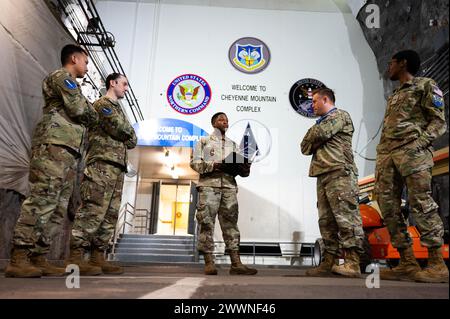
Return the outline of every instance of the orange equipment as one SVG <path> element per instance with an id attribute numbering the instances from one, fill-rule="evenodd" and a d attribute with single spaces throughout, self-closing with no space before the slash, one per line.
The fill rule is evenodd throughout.
<path id="1" fill-rule="evenodd" d="M 387 227 L 385 227 L 378 211 L 373 207 L 366 204 L 360 204 L 359 206 L 363 224 L 363 228 L 370 247 L 370 252 L 368 252 L 371 260 L 381 259 L 385 259 L 394 264 L 400 257 L 398 251 L 392 245 Z M 428 259 L 428 249 L 420 244 L 420 234 L 418 230 L 415 226 L 409 226 L 408 231 L 413 241 L 413 249 L 416 259 Z M 442 247 L 443 258 L 449 260 L 449 245 L 445 243 Z"/>

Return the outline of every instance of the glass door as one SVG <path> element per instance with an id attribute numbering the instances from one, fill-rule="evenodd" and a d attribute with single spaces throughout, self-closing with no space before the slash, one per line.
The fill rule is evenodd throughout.
<path id="1" fill-rule="evenodd" d="M 157 235 L 187 235 L 188 233 L 189 214 L 190 194 L 190 185 L 168 184 L 162 184 L 160 190 Z"/>

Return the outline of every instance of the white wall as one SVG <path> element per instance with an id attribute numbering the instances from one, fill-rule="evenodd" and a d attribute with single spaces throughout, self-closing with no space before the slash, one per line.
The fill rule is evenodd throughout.
<path id="1" fill-rule="evenodd" d="M 239 179 L 240 228 L 242 240 L 275 241 L 289 241 L 299 235 L 301 241 L 314 241 L 318 235 L 315 179 L 308 177 L 310 158 L 300 154 L 299 145 L 308 128 L 314 124 L 314 120 L 302 117 L 291 108 L 288 97 L 289 90 L 294 83 L 303 78 L 316 78 L 336 91 L 337 106 L 350 112 L 354 122 L 355 130 L 353 145 L 355 149 L 361 150 L 376 132 L 384 113 L 384 102 L 382 84 L 379 78 L 375 58 L 351 12 L 314 12 L 215 7 L 182 5 L 108 1 L 98 1 L 97 6 L 106 28 L 115 35 L 117 42 L 116 49 L 133 86 L 146 119 L 164 117 L 183 119 L 210 131 L 210 117 L 217 111 L 227 112 L 231 124 L 236 121 L 249 118 L 262 122 L 270 129 L 273 139 L 273 150 L 265 160 L 254 165 L 251 178 Z M 166 98 L 166 90 L 173 78 L 185 73 L 193 73 L 201 76 L 209 82 L 213 93 L 210 105 L 198 115 L 181 115 L 169 107 Z M 265 42 L 271 51 L 271 62 L 267 69 L 258 74 L 250 75 L 239 72 L 233 68 L 228 60 L 228 49 L 235 40 L 246 36 L 255 37 Z M 220 101 L 221 94 L 238 93 L 231 90 L 231 84 L 249 84 L 266 85 L 266 93 L 277 98 L 277 103 L 260 103 L 262 113 L 236 112 L 236 102 Z M 373 173 L 374 163 L 355 156 L 361 177 Z M 367 157 L 375 157 L 376 139 L 362 154 Z M 216 237 L 221 238 L 218 231 Z"/>

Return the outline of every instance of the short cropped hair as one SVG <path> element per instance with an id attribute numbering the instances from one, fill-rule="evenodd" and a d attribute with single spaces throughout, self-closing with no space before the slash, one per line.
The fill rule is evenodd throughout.
<path id="1" fill-rule="evenodd" d="M 335 95 L 332 89 L 324 87 L 322 88 L 320 88 L 313 91 L 313 95 L 318 94 L 321 96 L 327 96 L 333 103 L 334 105 L 335 101 Z"/>
<path id="2" fill-rule="evenodd" d="M 408 72 L 413 75 L 416 75 L 420 68 L 421 62 L 419 54 L 416 51 L 412 50 L 406 50 L 398 52 L 391 59 L 395 59 L 399 62 L 405 60 L 407 61 L 406 65 L 407 69 Z"/>
<path id="3" fill-rule="evenodd" d="M 124 74 L 114 72 L 110 74 L 109 74 L 106 79 L 105 83 L 106 87 L 106 90 L 109 90 L 110 86 L 110 82 L 113 80 L 116 80 L 125 75 L 122 75 Z"/>
<path id="4" fill-rule="evenodd" d="M 61 51 L 61 63 L 63 66 L 67 64 L 70 60 L 71 55 L 75 53 L 83 53 L 88 56 L 88 54 L 86 50 L 77 45 L 71 44 L 67 44 L 69 45 L 64 46 Z"/>
<path id="5" fill-rule="evenodd" d="M 225 115 L 225 116 L 227 115 L 223 112 L 218 112 L 214 114 L 211 119 L 211 123 L 213 126 L 216 120 L 220 115 Z"/>

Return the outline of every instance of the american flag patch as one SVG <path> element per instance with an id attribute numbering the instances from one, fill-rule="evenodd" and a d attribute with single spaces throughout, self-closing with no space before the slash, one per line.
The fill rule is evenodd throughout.
<path id="1" fill-rule="evenodd" d="M 442 91 L 436 86 L 434 85 L 432 85 L 433 91 L 434 93 L 442 97 L 443 95 Z"/>

